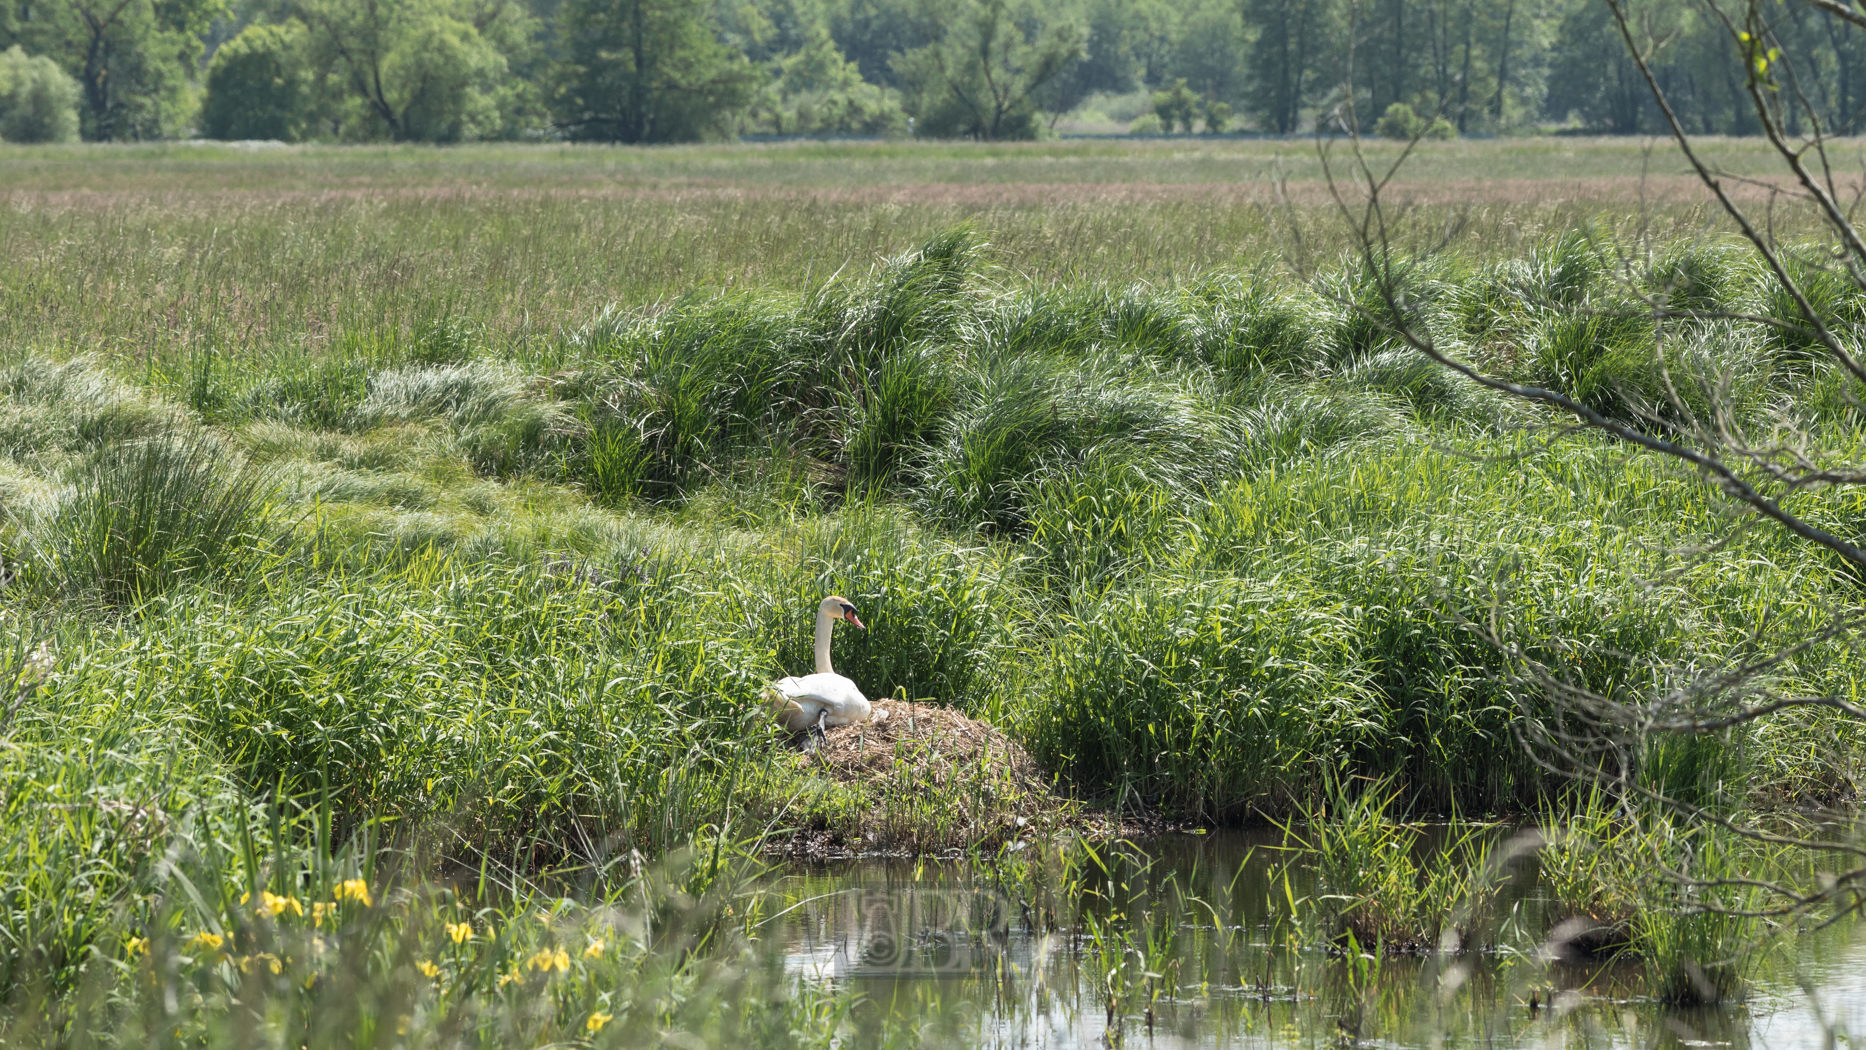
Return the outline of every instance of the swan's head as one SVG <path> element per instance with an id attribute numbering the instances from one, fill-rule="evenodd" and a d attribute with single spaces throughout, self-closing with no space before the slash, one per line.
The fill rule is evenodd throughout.
<path id="1" fill-rule="evenodd" d="M 845 621 L 856 627 L 866 630 L 865 626 L 859 618 L 853 605 L 841 597 L 833 595 L 824 599 L 819 608 L 819 615 Z"/>

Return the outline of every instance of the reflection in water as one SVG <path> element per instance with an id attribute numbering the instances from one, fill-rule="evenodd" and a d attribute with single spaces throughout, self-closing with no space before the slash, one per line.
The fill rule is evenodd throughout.
<path id="1" fill-rule="evenodd" d="M 791 907 L 770 922 L 764 942 L 782 949 L 787 969 L 805 981 L 834 983 L 860 994 L 850 1021 L 852 1046 L 935 1045 L 1010 1047 L 1307 1047 L 1328 1046 L 1532 1048 L 1816 1048 L 1830 1046 L 1823 1021 L 1866 1033 L 1866 941 L 1858 924 L 1804 937 L 1765 957 L 1746 1004 L 1681 1011 L 1644 1000 L 1638 967 L 1566 964 L 1543 959 L 1536 949 L 1542 932 L 1532 866 L 1512 874 L 1501 921 L 1483 934 L 1484 949 L 1455 956 L 1345 957 L 1304 945 L 1288 926 L 1288 899 L 1310 889 L 1274 878 L 1276 841 L 1263 835 L 1180 836 L 1149 844 L 1153 862 L 1116 864 L 1087 884 L 1079 914 L 1061 920 L 967 865 L 867 860 L 796 869 L 779 884 Z"/>
<path id="2" fill-rule="evenodd" d="M 881 979 L 962 978 L 995 974 L 1009 968 L 1025 971 L 1032 969 L 1031 937 L 1012 935 L 1007 900 L 991 890 L 923 882 L 893 883 L 857 883 L 819 898 L 810 905 L 808 928 L 792 928 L 797 939 L 787 959 L 790 970 L 815 979 Z"/>

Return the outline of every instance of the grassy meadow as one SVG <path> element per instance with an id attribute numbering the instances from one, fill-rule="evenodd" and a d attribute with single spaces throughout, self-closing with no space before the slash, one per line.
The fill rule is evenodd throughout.
<path id="1" fill-rule="evenodd" d="M 248 151 L 221 145 L 6 147 L 0 180 L 0 338 L 8 347 L 106 359 L 118 367 L 215 350 L 244 363 L 382 341 L 437 313 L 473 320 L 502 354 L 581 326 L 610 304 L 636 309 L 696 291 L 809 289 L 839 274 L 853 276 L 958 224 L 972 222 L 989 245 L 995 281 L 1177 282 L 1215 270 L 1331 263 L 1346 246 L 1313 143 L 1302 140 L 1170 141 L 973 145 L 864 143 L 652 148 L 470 146 L 444 150 L 310 146 Z M 1638 240 L 1695 239 L 1723 228 L 1681 166 L 1659 146 L 1618 140 L 1538 139 L 1426 144 L 1408 163 L 1392 199 L 1409 204 L 1416 236 L 1486 262 L 1523 256 L 1544 238 L 1596 221 Z M 1741 174 L 1770 174 L 1767 152 L 1746 139 L 1713 144 L 1709 152 Z M 1391 161 L 1394 149 L 1373 143 L 1374 159 Z"/>
<path id="2" fill-rule="evenodd" d="M 944 704 L 1009 731 L 1073 801 L 1222 827 L 1342 812 L 1329 784 L 1377 783 L 1385 809 L 1305 825 L 1337 900 L 1403 898 L 1450 876 L 1408 871 L 1406 893 L 1362 885 L 1340 851 L 1404 849 L 1403 815 L 1561 819 L 1578 802 L 1517 741 L 1524 720 L 1561 717 L 1479 627 L 1602 694 L 1629 698 L 1807 635 L 1856 601 L 1858 581 L 1818 550 L 1737 516 L 1700 480 L 1438 370 L 1350 307 L 1371 285 L 1349 257 L 1311 142 L 1090 142 L 983 147 L 865 143 L 651 149 L 459 148 L 0 147 L 0 547 L 9 577 L 0 721 L 0 986 L 13 996 L 12 1038 L 63 1045 L 115 1027 L 135 1042 L 389 1045 L 410 1024 L 423 1045 L 647 1040 L 631 1017 L 708 1042 L 827 1046 L 848 1004 L 829 992 L 791 987 L 749 952 L 759 900 L 743 872 L 761 846 L 807 830 L 859 849 L 991 851 L 1042 831 L 1012 818 L 1017 788 L 983 767 L 935 786 L 851 787 L 812 773 L 768 722 L 762 686 L 809 663 L 812 608 L 832 591 L 854 601 L 871 630 L 837 634 L 835 663 L 868 693 Z M 1653 319 L 1639 295 L 1694 296 L 1702 311 L 1794 316 L 1660 148 L 1606 140 L 1427 144 L 1394 187 L 1423 326 L 1486 371 L 1555 388 L 1644 427 L 1721 389 L 1735 427 L 1802 427 L 1838 453 L 1859 449 L 1863 419 L 1853 390 L 1780 329 L 1746 321 Z M 1860 772 L 1860 726 L 1837 713 L 1784 713 L 1707 741 L 1654 740 L 1636 754 L 1643 783 L 1709 806 L 1753 810 L 1850 801 Z M 1566 845 L 1549 877 L 1573 914 L 1602 911 L 1652 958 L 1697 929 L 1640 917 L 1621 862 L 1609 880 Z M 1778 671 L 1783 688 L 1856 697 L 1860 656 L 1839 638 L 1801 650 Z M 1433 942 L 1439 926 L 1326 914 L 1308 933 Z M 1866 516 L 1857 496 L 1803 491 L 1794 508 L 1849 536 Z M 1762 148 L 1736 140 L 1712 148 L 1738 170 L 1767 171 Z M 1863 317 L 1855 292 L 1831 289 L 1838 316 Z M 1629 833 L 1596 813 L 1589 842 Z"/>

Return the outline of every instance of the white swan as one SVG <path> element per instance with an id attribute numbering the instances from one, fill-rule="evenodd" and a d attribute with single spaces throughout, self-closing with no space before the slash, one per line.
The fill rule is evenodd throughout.
<path id="1" fill-rule="evenodd" d="M 815 673 L 798 677 L 787 677 L 776 682 L 766 692 L 777 721 L 792 733 L 814 729 L 820 737 L 824 728 L 870 721 L 874 712 L 870 703 L 853 681 L 834 672 L 830 658 L 830 644 L 835 621 L 842 620 L 865 630 L 853 606 L 843 598 L 833 595 L 824 599 L 818 609 L 815 631 Z"/>

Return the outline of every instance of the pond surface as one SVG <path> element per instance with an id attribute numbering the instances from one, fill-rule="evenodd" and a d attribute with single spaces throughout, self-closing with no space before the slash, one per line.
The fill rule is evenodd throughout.
<path id="1" fill-rule="evenodd" d="M 854 860 L 791 868 L 776 884 L 784 905 L 765 920 L 762 939 L 799 980 L 832 984 L 859 993 L 851 1019 L 855 1047 L 914 1041 L 1011 1048 L 1376 1046 L 1380 1047 L 1829 1048 L 1829 1028 L 1866 1035 L 1866 923 L 1776 939 L 1754 964 L 1745 1002 L 1715 1007 L 1674 1009 L 1646 998 L 1639 964 L 1569 964 L 1544 958 L 1533 860 L 1510 869 L 1498 920 L 1482 933 L 1482 950 L 1389 958 L 1347 957 L 1304 944 L 1289 922 L 1290 901 L 1311 891 L 1296 875 L 1286 884 L 1275 832 L 1166 837 L 1141 846 L 1152 862 L 1108 862 L 1107 872 L 1090 871 L 1088 905 L 1060 919 L 1027 890 L 961 862 Z"/>

